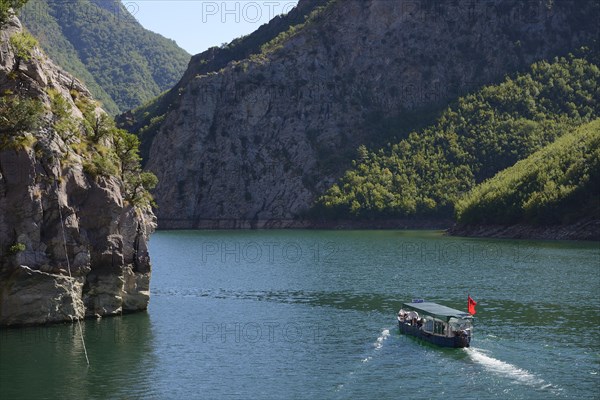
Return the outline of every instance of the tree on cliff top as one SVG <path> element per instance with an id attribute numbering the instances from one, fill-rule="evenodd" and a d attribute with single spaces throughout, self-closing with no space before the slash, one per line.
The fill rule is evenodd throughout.
<path id="1" fill-rule="evenodd" d="M 15 59 L 15 63 L 13 69 L 15 72 L 20 68 L 21 62 L 26 61 L 24 62 L 30 61 L 34 47 L 38 45 L 37 41 L 32 35 L 27 32 L 18 32 L 11 36 L 9 40 L 10 46 L 14 53 Z"/>
<path id="2" fill-rule="evenodd" d="M 0 27 L 1 29 L 8 19 L 13 15 L 15 11 L 21 8 L 29 0 L 0 0 Z"/>

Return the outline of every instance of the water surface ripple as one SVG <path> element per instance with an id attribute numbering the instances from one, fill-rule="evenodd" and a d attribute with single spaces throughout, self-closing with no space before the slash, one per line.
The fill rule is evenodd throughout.
<path id="1" fill-rule="evenodd" d="M 151 305 L 147 313 L 87 322 L 83 326 L 91 363 L 87 369 L 77 330 L 72 325 L 0 330 L 0 399 L 283 399 L 375 399 L 379 398 L 490 399 L 594 399 L 600 391 L 600 250 L 597 243 L 494 240 L 445 237 L 440 232 L 380 231 L 187 231 L 156 233 L 150 243 L 153 268 Z M 465 310 L 467 293 L 478 301 L 473 347 L 466 349 L 442 349 L 399 334 L 394 316 L 404 301 L 420 297 Z"/>

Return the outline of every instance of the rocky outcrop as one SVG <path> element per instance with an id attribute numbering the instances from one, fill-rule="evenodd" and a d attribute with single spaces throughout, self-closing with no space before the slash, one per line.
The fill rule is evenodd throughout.
<path id="1" fill-rule="evenodd" d="M 32 145 L 0 148 L 0 326 L 48 323 L 74 320 L 86 317 L 118 314 L 146 309 L 149 299 L 150 263 L 147 246 L 148 237 L 156 225 L 151 211 L 134 207 L 125 201 L 121 192 L 122 182 L 116 177 L 91 176 L 85 172 L 83 156 L 74 151 L 52 128 L 49 122 L 53 119 L 48 89 L 52 89 L 70 104 L 74 118 L 81 118 L 81 114 L 72 99 L 91 97 L 84 85 L 55 65 L 36 49 L 30 61 L 24 61 L 15 72 L 14 55 L 7 39 L 22 29 L 15 17 L 0 32 L 0 89 L 3 93 L 19 93 L 26 97 L 40 100 L 43 105 L 40 128 L 23 134 Z"/>
<path id="2" fill-rule="evenodd" d="M 538 60 L 565 54 L 598 37 L 596 2 L 560 1 L 519 2 L 511 0 L 469 1 L 413 1 L 345 0 L 334 1 L 300 27 L 290 30 L 284 40 L 272 42 L 260 53 L 241 61 L 233 61 L 220 70 L 206 72 L 197 56 L 177 88 L 177 97 L 160 118 L 164 119 L 150 146 L 147 167 L 160 178 L 155 197 L 159 206 L 157 212 L 160 228 L 247 227 L 277 227 L 294 225 L 356 157 L 355 149 L 362 143 L 385 144 L 390 138 L 385 136 L 386 126 L 399 133 L 421 113 L 435 111 L 460 95 L 482 85 L 501 80 L 506 73 L 519 70 Z M 303 0 L 299 5 L 304 8 L 310 0 Z"/>

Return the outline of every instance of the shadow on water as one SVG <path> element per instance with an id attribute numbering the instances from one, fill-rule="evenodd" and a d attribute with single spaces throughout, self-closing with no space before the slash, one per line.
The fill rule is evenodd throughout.
<path id="1" fill-rule="evenodd" d="M 148 394 L 151 386 L 146 374 L 139 374 L 140 370 L 149 369 L 153 362 L 151 349 L 153 341 L 150 319 L 146 312 L 133 315 L 85 321 L 82 325 L 84 337 L 90 360 L 90 367 L 86 364 L 81 338 L 76 324 L 59 325 L 0 330 L 0 397 L 6 399 L 97 399 L 127 397 L 132 396 L 141 398 Z M 10 385 L 1 384 L 10 381 Z"/>
<path id="2" fill-rule="evenodd" d="M 243 291 L 219 289 L 218 290 L 206 289 L 154 289 L 153 296 L 196 297 L 203 297 L 215 299 L 230 299 L 272 302 L 284 304 L 304 304 L 308 306 L 323 307 L 331 307 L 343 310 L 389 313 L 394 317 L 401 302 L 397 297 L 392 298 L 381 294 L 365 293 L 335 292 L 307 291 L 291 291 L 287 290 L 277 291 Z"/>

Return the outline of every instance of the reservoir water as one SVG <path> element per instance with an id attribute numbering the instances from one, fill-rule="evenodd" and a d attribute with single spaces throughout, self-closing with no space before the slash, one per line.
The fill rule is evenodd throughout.
<path id="1" fill-rule="evenodd" d="M 591 399 L 600 396 L 600 248 L 596 243 L 494 240 L 445 237 L 440 232 L 376 231 L 213 231 L 157 232 L 150 243 L 153 268 L 151 304 L 147 313 L 87 321 L 82 325 L 91 365 L 87 367 L 76 324 L 0 330 L 0 399 L 384 399 L 388 398 L 491 399 Z M 468 293 L 478 302 L 471 349 L 441 349 L 399 334 L 395 316 L 402 302 L 420 297 L 466 311 Z"/>

